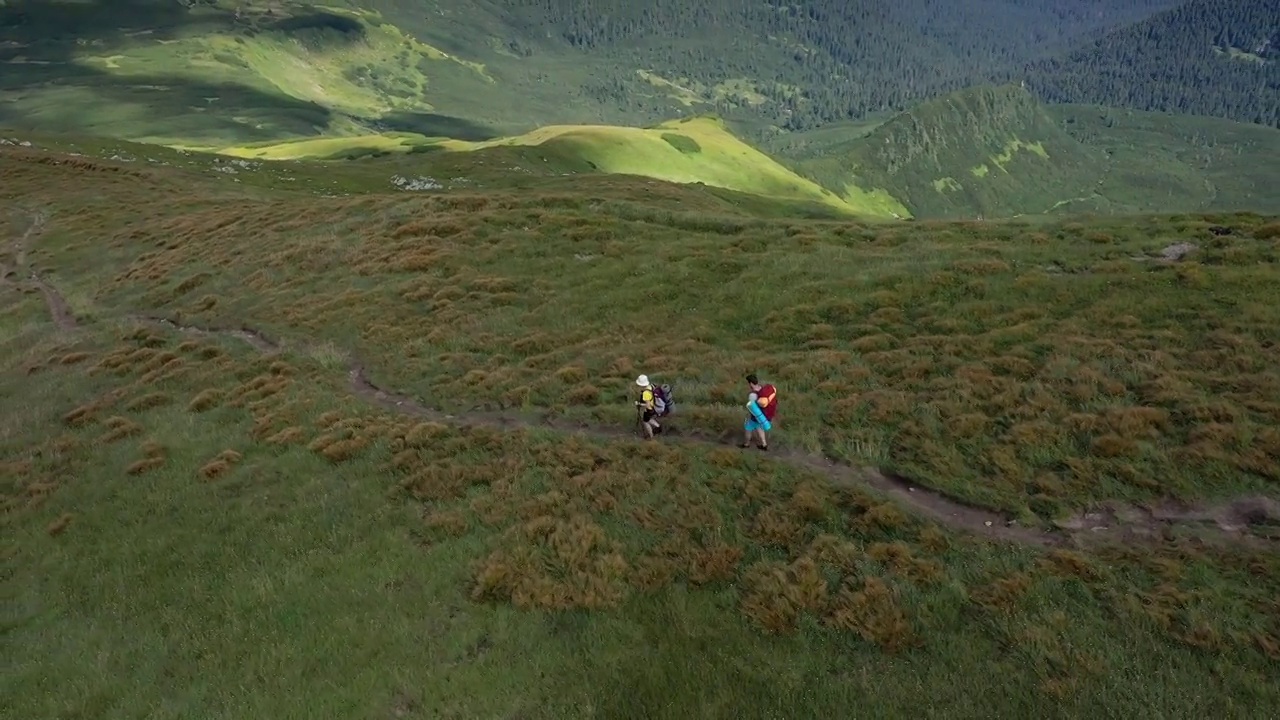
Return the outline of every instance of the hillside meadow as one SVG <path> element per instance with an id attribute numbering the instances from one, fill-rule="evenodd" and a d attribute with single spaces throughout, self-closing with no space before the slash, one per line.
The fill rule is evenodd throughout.
<path id="1" fill-rule="evenodd" d="M 686 717 L 763 718 L 836 714 L 854 706 L 869 714 L 1077 716 L 1084 713 L 1255 716 L 1280 703 L 1276 482 L 1280 478 L 1274 302 L 1280 218 L 1249 213 L 964 223 L 801 219 L 776 202 L 752 212 L 751 199 L 635 178 L 543 178 L 409 193 L 389 183 L 404 157 L 307 170 L 301 165 L 223 166 L 199 155 L 167 155 L 172 165 L 0 146 L 0 330 L 6 416 L 0 431 L 5 512 L 5 711 L 15 717 Z M 647 444 L 631 437 L 630 383 L 639 371 L 675 385 L 679 409 L 668 436 Z M 749 370 L 780 387 L 780 415 L 770 454 L 735 449 Z M 436 153 L 417 157 L 417 173 L 439 176 Z"/>

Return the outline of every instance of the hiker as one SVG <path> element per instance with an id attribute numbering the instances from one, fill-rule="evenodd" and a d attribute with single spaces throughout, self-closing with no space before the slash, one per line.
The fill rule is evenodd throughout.
<path id="1" fill-rule="evenodd" d="M 670 396 L 670 388 L 666 384 L 658 388 L 652 385 L 647 375 L 641 374 L 636 380 L 636 385 L 641 389 L 641 399 L 635 402 L 637 409 L 642 413 L 641 422 L 647 438 L 651 439 L 654 435 L 662 433 L 662 427 L 658 419 L 669 415 L 673 407 Z"/>
<path id="2" fill-rule="evenodd" d="M 771 430 L 776 414 L 776 388 L 771 384 L 761 384 L 756 374 L 752 373 L 746 376 L 746 380 L 751 391 L 747 405 L 750 414 L 744 425 L 745 434 L 744 441 L 739 447 L 744 448 L 750 448 L 753 433 L 758 437 L 760 450 L 768 451 L 768 443 L 766 433 Z"/>

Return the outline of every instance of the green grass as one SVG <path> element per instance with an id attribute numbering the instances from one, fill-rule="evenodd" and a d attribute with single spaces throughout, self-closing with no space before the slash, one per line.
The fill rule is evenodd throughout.
<path id="1" fill-rule="evenodd" d="M 472 142 L 457 140 L 429 141 L 420 137 L 378 135 L 346 138 L 294 141 L 277 145 L 220 149 L 223 154 L 265 159 L 329 157 L 359 149 L 406 152 L 427 145 L 461 153 L 507 147 L 533 147 L 558 158 L 557 166 L 567 165 L 581 171 L 644 176 L 677 183 L 697 183 L 789 201 L 820 203 L 850 215 L 877 217 L 910 217 L 906 209 L 882 192 L 869 193 L 866 197 L 842 198 L 811 181 L 801 177 L 735 137 L 722 122 L 710 117 L 665 122 L 651 129 L 607 126 L 548 126 L 523 135 Z"/>
<path id="2" fill-rule="evenodd" d="M 625 429 L 628 387 L 637 371 L 675 382 L 681 432 L 734 433 L 740 421 L 741 374 L 754 369 L 779 385 L 783 406 L 774 448 L 876 453 L 923 485 L 1025 514 L 1110 500 L 1200 499 L 1276 491 L 1275 358 L 1263 345 L 1279 323 L 1263 292 L 1275 278 L 1278 218 L 1247 215 L 1125 218 L 1087 223 L 861 223 L 746 214 L 709 189 L 632 179 L 534 178 L 502 168 L 472 168 L 485 185 L 420 197 L 387 189 L 385 175 L 405 163 L 511 161 L 513 147 L 327 164 L 280 163 L 225 176 L 197 154 L 81 140 L 85 155 L 155 150 L 157 163 L 121 162 L 0 146 L 0 263 L 15 269 L 0 287 L 0 392 L 20 408 L 0 422 L 0 489 L 4 494 L 5 713 L 14 717 L 790 717 L 835 716 L 854 706 L 878 716 L 1260 715 L 1280 701 L 1272 676 L 1280 641 L 1276 553 L 1223 536 L 1206 545 L 1185 527 L 1164 538 L 1053 550 L 986 541 L 915 516 L 894 501 L 774 457 L 723 446 L 577 437 L 546 428 L 468 429 L 408 416 L 351 393 L 345 356 L 358 356 L 376 382 L 451 409 L 500 404 Z M 129 321 L 130 314 L 158 314 L 209 327 L 256 327 L 285 347 L 268 356 L 227 335 L 193 335 Z M 27 279 L 32 269 L 74 303 L 82 326 L 58 331 Z M 1197 261 L 1167 268 L 1129 258 L 1191 236 L 1203 247 Z M 329 179 L 350 188 L 350 197 L 315 197 Z M 1228 223 L 1236 233 L 1214 241 L 1206 227 Z M 1137 442 L 1137 457 L 1098 453 Z M 1076 435 L 1049 446 L 1059 425 Z"/>
<path id="3" fill-rule="evenodd" d="M 450 103 L 457 76 L 466 76 L 469 85 L 492 89 L 496 82 L 481 63 L 461 59 L 408 36 L 370 11 L 319 7 L 302 4 L 274 6 L 274 15 L 250 3 L 238 19 L 229 8 L 204 7 L 168 21 L 153 17 L 151 29 L 137 32 L 109 25 L 97 29 L 101 37 L 42 36 L 21 23 L 5 29 L 3 37 L 10 45 L 0 60 L 9 70 L 0 86 L 0 123 L 16 127 L 79 131 L 147 142 L 216 148 L 237 142 L 323 135 L 344 136 L 390 127 L 415 131 L 432 126 L 454 130 L 469 125 L 435 111 L 438 103 Z M 63 112 L 69 103 L 82 109 L 71 116 Z M 160 9 L 149 6 L 141 13 L 164 14 Z M 447 89 L 438 95 L 437 80 Z"/>
<path id="4" fill-rule="evenodd" d="M 1189 211 L 1222 211 L 1255 210 L 1273 212 L 1280 208 L 1280 130 L 1214 118 L 1104 108 L 1099 106 L 1059 105 L 1046 108 L 1067 133 L 1088 144 L 1105 149 L 1110 154 L 1112 168 L 1098 192 L 1131 211 L 1158 211 L 1174 207 Z"/>
<path id="5" fill-rule="evenodd" d="M 591 63 L 558 40 L 538 39 L 511 25 L 512 17 L 476 6 L 426 14 L 397 1 L 324 7 L 307 4 L 220 3 L 191 9 L 138 0 L 124 18 L 90 2 L 69 6 L 61 15 L 39 4 L 0 24 L 0 125 L 21 132 L 91 134 L 262 159 L 341 159 L 435 147 L 445 137 L 455 149 L 509 145 L 537 146 L 538 175 L 604 170 L 768 195 L 782 202 L 803 200 L 869 217 L 998 217 L 1202 209 L 1271 211 L 1280 206 L 1271 158 L 1280 156 L 1276 130 L 1193 119 L 1105 120 L 1096 113 L 1073 128 L 1018 88 L 973 88 L 916 106 L 899 115 L 882 114 L 793 134 L 780 130 L 779 105 L 804 106 L 800 86 L 733 73 L 713 82 L 634 66 L 635 55 L 593 53 Z M 715 110 L 729 119 L 713 123 L 696 114 Z"/>
<path id="6" fill-rule="evenodd" d="M 38 325 L 4 343 L 7 363 L 47 364 L 24 377 L 7 373 L 3 388 L 37 410 L 3 429 L 8 484 L 6 642 L 18 648 L 3 689 L 14 717 L 125 716 L 144 711 L 155 717 L 463 716 L 729 718 L 831 713 L 854 702 L 877 714 L 926 711 L 956 717 L 1114 709 L 1206 713 L 1224 698 L 1240 712 L 1277 700 L 1249 623 L 1265 623 L 1265 614 L 1222 616 L 1217 611 L 1264 605 L 1267 589 L 1240 587 L 1238 563 L 1274 563 L 1274 557 L 1171 549 L 1169 562 L 1186 574 L 1174 595 L 1157 587 L 1163 555 L 1110 557 L 1121 569 L 1080 577 L 1044 566 L 1028 552 L 981 546 L 908 520 L 893 528 L 851 529 L 832 519 L 807 521 L 793 541 L 805 556 L 820 558 L 834 538 L 857 560 L 824 560 L 831 601 L 840 607 L 839 581 L 885 587 L 848 630 L 821 627 L 801 605 L 797 629 L 773 636 L 756 623 L 789 617 L 787 579 L 781 587 L 759 572 L 787 560 L 749 521 L 791 512 L 792 490 L 813 481 L 756 459 L 727 466 L 714 454 L 571 442 L 552 436 L 442 430 L 427 450 L 431 468 L 467 473 L 473 488 L 463 498 L 403 463 L 398 447 L 415 441 L 414 424 L 344 402 L 341 376 L 300 355 L 260 359 L 236 342 L 196 340 L 103 322 L 71 339 L 53 339 Z M 551 571 L 577 563 L 584 529 L 599 529 L 627 560 L 616 607 L 607 611 L 570 592 L 565 609 L 546 608 L 558 578 L 519 558 L 547 555 Z M 481 566 L 528 574 L 532 595 L 514 608 L 498 584 L 489 600 L 471 594 Z M 373 442 L 350 458 L 314 449 L 335 420 Z M 146 381 L 141 359 L 92 376 L 85 369 L 149 351 L 182 357 L 162 378 Z M 68 429 L 61 415 L 115 388 L 123 399 L 86 426 Z M 1171 613 L 1168 635 L 1125 599 L 1137 592 L 1155 593 L 1157 611 Z M 514 511 L 523 502 L 530 517 L 560 526 L 562 535 L 540 543 Z M 290 379 L 273 394 L 233 401 L 256 376 Z M 139 427 L 136 435 L 105 441 L 103 422 L 117 413 Z M 1204 650 L 1176 640 L 1178 632 L 1242 630 L 1242 640 L 1208 634 Z M 6 331 L 39 309 L 7 295 Z M 866 556 L 909 547 L 921 571 Z M 1025 569 L 1035 582 L 993 595 L 989 585 Z M 589 481 L 564 470 L 603 457 L 609 469 Z M 168 401 L 151 409 L 125 411 L 131 401 L 159 391 Z M 222 391 L 222 403 L 196 413 L 188 404 L 208 391 Z M 734 547 L 746 551 L 740 563 L 703 566 Z M 1188 691 L 1203 673 L 1213 673 L 1217 692 Z M 208 469 L 229 449 L 240 456 L 218 475 Z M 128 469 L 147 457 L 160 457 L 160 466 L 132 475 Z M 1195 605 L 1178 605 L 1177 592 L 1199 592 Z M 850 509 L 874 500 L 856 495 L 839 500 Z M 293 442 L 271 439 L 290 427 L 302 433 Z M 61 360 L 76 351 L 90 354 L 79 366 Z M 901 611 L 910 631 L 886 624 Z M 715 534 L 704 533 L 705 512 L 716 519 Z M 606 497 L 622 503 L 617 511 L 600 511 Z M 1119 636 L 1108 611 L 1127 619 Z M 943 575 L 919 574 L 937 562 Z M 758 496 L 744 508 L 743 488 Z"/>
<path id="7" fill-rule="evenodd" d="M 1192 210 L 1275 212 L 1280 206 L 1275 166 L 1280 162 L 1280 131 L 1223 120 L 1090 107 L 1040 105 L 1025 90 L 1009 87 L 968 89 L 918 106 L 892 118 L 873 118 L 862 124 L 847 123 L 767 140 L 763 146 L 797 171 L 829 187 L 847 187 L 851 194 L 871 182 L 888 190 L 920 218 L 1055 216 L 1085 213 L 1114 215 Z"/>
<path id="8" fill-rule="evenodd" d="M 1017 214 L 1040 214 L 1049 212 L 1059 200 L 1083 194 L 1090 196 L 1107 169 L 1104 151 L 1079 142 L 1062 131 L 1028 93 L 1013 87 L 967 89 L 920 105 L 865 132 L 854 128 L 844 136 L 817 137 L 809 146 L 793 144 L 797 169 L 830 185 L 840 184 L 855 194 L 860 186 L 874 185 L 886 189 L 920 217 L 1005 217 Z"/>

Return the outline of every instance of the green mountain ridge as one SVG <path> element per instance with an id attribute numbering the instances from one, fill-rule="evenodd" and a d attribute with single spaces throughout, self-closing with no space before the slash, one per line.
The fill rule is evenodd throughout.
<path id="1" fill-rule="evenodd" d="M 800 172 L 835 190 L 847 187 L 878 187 L 896 198 L 918 218 L 1000 217 L 1072 213 L 1172 212 L 1190 208 L 1221 210 L 1280 208 L 1280 190 L 1276 190 L 1272 169 L 1280 164 L 1280 133 L 1260 126 L 1215 119 L 1110 110 L 1096 107 L 1042 105 L 1024 86 L 1008 85 L 971 88 L 923 104 L 874 126 L 815 133 L 812 143 L 797 142 L 774 149 Z"/>
<path id="2" fill-rule="evenodd" d="M 1226 118 L 1280 128 L 1280 0 L 1191 0 L 1132 25 L 1116 30 L 1085 46 L 1060 56 L 1035 62 L 1024 72 L 1018 74 L 1039 97 L 1054 103 L 1083 103 Z"/>
<path id="3" fill-rule="evenodd" d="M 390 0 L 323 6 L 297 2 L 203 2 L 187 7 L 144 0 L 130 0 L 123 15 L 104 3 L 20 0 L 0 7 L 0 127 L 75 135 L 89 134 L 255 158 L 335 158 L 428 150 L 450 141 L 519 143 L 552 127 L 585 141 L 540 143 L 545 173 L 622 172 L 751 192 L 780 192 L 775 198 L 843 204 L 884 217 L 991 217 L 1056 212 L 1125 212 L 1220 207 L 1269 209 L 1276 202 L 1273 179 L 1257 162 L 1275 154 L 1276 141 L 1265 135 L 1244 137 L 1226 124 L 1204 131 L 1223 147 L 1198 139 L 1203 133 L 1165 128 L 1174 145 L 1155 148 L 1143 138 L 1125 139 L 1126 119 L 1111 115 L 1102 145 L 1072 134 L 1068 122 L 1020 86 L 973 86 L 915 105 L 902 112 L 788 132 L 769 122 L 780 108 L 790 117 L 810 116 L 817 98 L 799 76 L 777 75 L 768 87 L 759 81 L 764 65 L 739 76 L 711 64 L 683 76 L 679 64 L 660 67 L 618 48 L 620 27 L 637 29 L 639 46 L 660 40 L 656 27 L 688 21 L 674 39 L 724 19 L 750 38 L 752 15 L 714 4 L 695 12 L 660 3 L 650 14 L 623 13 L 587 29 L 575 13 L 531 2 L 505 8 L 482 2 L 424 3 Z M 629 144 L 638 129 L 704 116 L 720 109 L 733 135 L 773 157 L 734 149 L 752 161 L 679 152 L 662 143 Z M 1075 30 L 1061 29 L 1061 38 L 1105 30 L 1112 21 L 1079 19 Z M 818 4 L 812 17 L 787 9 L 785 27 L 798 32 L 823 15 Z M 1134 2 L 1121 15 L 1132 20 L 1161 3 Z M 1201 121 L 1168 117 L 1162 124 L 1199 128 Z M 1135 146 L 1156 161 L 1131 162 Z M 557 35 L 546 25 L 558 16 L 566 23 Z M 804 177 L 778 172 L 778 159 Z M 898 15 L 871 18 L 882 25 Z M 1242 42 L 1229 32 L 1222 43 Z"/>
<path id="4" fill-rule="evenodd" d="M 1104 151 L 1083 144 L 1063 132 L 1032 96 L 1021 88 L 1007 86 L 963 91 L 921 105 L 886 122 L 866 136 L 851 141 L 842 149 L 829 148 L 808 162 L 831 183 L 871 185 L 884 188 L 921 217 L 986 216 L 1050 213 L 1057 202 L 1089 192 L 1107 172 L 1108 164 Z"/>

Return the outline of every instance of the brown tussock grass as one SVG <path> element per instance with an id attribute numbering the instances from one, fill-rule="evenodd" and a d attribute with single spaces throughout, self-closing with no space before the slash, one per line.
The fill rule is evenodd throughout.
<path id="1" fill-rule="evenodd" d="M 692 552 L 689 561 L 687 575 L 689 582 L 694 585 L 702 585 L 710 583 L 731 581 L 736 575 L 739 564 L 745 552 L 743 547 L 720 543 Z"/>
<path id="2" fill-rule="evenodd" d="M 243 458 L 242 454 L 237 451 L 230 449 L 223 451 L 213 459 L 200 468 L 199 472 L 206 479 L 212 480 L 225 474 L 236 464 L 240 462 Z"/>
<path id="3" fill-rule="evenodd" d="M 748 525 L 747 532 L 749 536 L 763 546 L 788 549 L 799 546 L 804 541 L 805 524 L 790 512 L 789 508 L 784 505 L 772 504 L 763 508 Z"/>
<path id="4" fill-rule="evenodd" d="M 165 465 L 165 457 L 144 457 L 144 458 L 134 462 L 125 469 L 128 475 L 135 476 L 144 474 Z"/>
<path id="5" fill-rule="evenodd" d="M 34 472 L 34 463 L 29 459 L 23 459 L 0 462 L 0 477 L 19 478 L 28 476 Z"/>
<path id="6" fill-rule="evenodd" d="M 877 534 L 883 532 L 892 532 L 906 528 L 909 523 L 907 516 L 895 505 L 888 503 L 875 504 L 850 524 L 852 530 L 866 534 Z"/>
<path id="7" fill-rule="evenodd" d="M 63 417 L 64 424 L 73 427 L 83 427 L 95 421 L 98 410 L 97 405 L 83 405 L 72 410 Z"/>
<path id="8" fill-rule="evenodd" d="M 747 568 L 740 582 L 743 592 L 740 610 L 745 617 L 769 634 L 790 634 L 795 632 L 798 620 L 802 612 L 819 613 L 825 608 L 828 595 L 827 584 L 816 562 L 811 558 L 804 557 L 788 565 L 778 561 L 760 561 Z"/>
<path id="9" fill-rule="evenodd" d="M 97 438 L 97 442 L 102 443 L 112 443 L 139 434 L 143 429 L 141 425 L 129 419 L 119 416 L 113 416 L 105 421 L 108 431 Z"/>
<path id="10" fill-rule="evenodd" d="M 518 608 L 569 609 L 602 609 L 615 607 L 626 597 L 629 587 L 625 580 L 629 568 L 618 543 L 610 540 L 605 532 L 586 515 L 576 514 L 567 518 L 542 516 L 513 527 L 502 537 L 502 545 L 475 566 L 470 594 L 473 600 L 505 600 Z"/>
<path id="11" fill-rule="evenodd" d="M 629 577 L 629 581 L 632 587 L 643 592 L 653 592 L 666 587 L 674 582 L 679 572 L 680 567 L 676 559 L 664 556 L 643 556 L 633 563 Z"/>
<path id="12" fill-rule="evenodd" d="M 217 389 L 207 389 L 198 393 L 190 402 L 188 406 L 188 410 L 195 413 L 199 413 L 204 412 L 218 405 L 222 400 L 224 395 L 222 391 Z"/>
<path id="13" fill-rule="evenodd" d="M 470 522 L 465 513 L 459 510 L 431 510 L 424 518 L 424 523 L 428 530 L 452 537 L 460 537 L 466 534 L 470 529 Z"/>
<path id="14" fill-rule="evenodd" d="M 27 496 L 35 500 L 41 500 L 53 493 L 60 485 L 57 481 L 50 480 L 48 481 L 36 481 L 28 483 L 24 490 Z"/>
<path id="15" fill-rule="evenodd" d="M 1090 560 L 1079 554 L 1071 551 L 1056 549 L 1039 560 L 1039 565 L 1051 574 L 1061 577 L 1072 577 L 1087 581 L 1094 581 L 1101 578 L 1100 572 Z"/>
<path id="16" fill-rule="evenodd" d="M 602 393 L 600 389 L 589 383 L 584 383 L 576 386 L 566 392 L 564 396 L 564 400 L 568 405 L 583 406 L 595 406 L 600 403 Z"/>
<path id="17" fill-rule="evenodd" d="M 1016 572 L 1008 577 L 999 579 L 987 585 L 972 589 L 970 597 L 978 604 L 988 610 L 1010 613 L 1015 609 L 1032 585 L 1032 578 L 1024 572 Z"/>
<path id="18" fill-rule="evenodd" d="M 864 640 L 875 644 L 887 653 L 896 653 L 907 648 L 916 642 L 912 628 L 889 586 L 881 578 L 867 577 L 862 580 L 862 587 L 858 589 L 853 578 L 846 579 L 833 599 L 824 621 L 827 626 L 835 629 L 855 632 Z"/>
<path id="19" fill-rule="evenodd" d="M 50 536 L 57 536 L 62 534 L 70 525 L 75 517 L 70 513 L 65 513 L 53 521 L 47 526 L 46 531 Z"/>
<path id="20" fill-rule="evenodd" d="M 202 476 L 207 479 L 214 479 L 222 475 L 231 469 L 230 464 L 224 461 L 218 460 L 213 460 L 201 467 L 199 471 Z"/>
<path id="21" fill-rule="evenodd" d="M 69 365 L 81 363 L 91 357 L 90 353 L 86 352 L 73 352 L 62 356 L 59 361 L 61 365 Z"/>
<path id="22" fill-rule="evenodd" d="M 1156 438 L 1169 427 L 1170 413 L 1163 408 L 1149 407 L 1123 407 L 1121 408 L 1108 408 L 1104 416 L 1109 426 L 1115 434 L 1125 437 L 1143 437 Z"/>
<path id="23" fill-rule="evenodd" d="M 279 395 L 287 389 L 292 382 L 290 378 L 283 376 L 267 374 L 258 376 L 234 389 L 230 394 L 228 404 L 233 407 L 242 407 L 248 403 Z"/>
<path id="24" fill-rule="evenodd" d="M 268 437 L 264 440 L 267 444 L 276 446 L 293 445 L 301 444 L 305 439 L 305 432 L 302 427 L 294 426 L 290 426 Z"/>
<path id="25" fill-rule="evenodd" d="M 346 462 L 362 455 L 372 442 L 368 436 L 357 436 L 350 438 L 337 440 L 324 446 L 319 452 L 325 459 L 335 464 Z"/>
<path id="26" fill-rule="evenodd" d="M 1140 450 L 1137 442 L 1131 438 L 1121 436 L 1113 433 L 1094 438 L 1090 445 L 1093 455 L 1104 458 L 1111 458 L 1134 457 L 1138 455 Z"/>
<path id="27" fill-rule="evenodd" d="M 858 545 L 842 537 L 828 533 L 824 533 L 814 538 L 804 553 L 821 564 L 837 571 L 842 574 L 856 574 L 860 569 L 864 553 Z"/>
<path id="28" fill-rule="evenodd" d="M 1272 660 L 1280 660 L 1280 635 L 1268 633 L 1263 631 L 1255 631 L 1251 637 L 1254 643 L 1260 651 Z"/>
<path id="29" fill-rule="evenodd" d="M 406 446 L 414 448 L 428 447 L 436 440 L 450 434 L 450 428 L 442 423 L 432 422 L 423 422 L 414 426 L 404 438 L 404 442 Z"/>
<path id="30" fill-rule="evenodd" d="M 936 526 L 930 525 L 921 529 L 917 540 L 926 551 L 938 554 L 946 552 L 950 547 L 950 542 L 945 533 Z"/>

